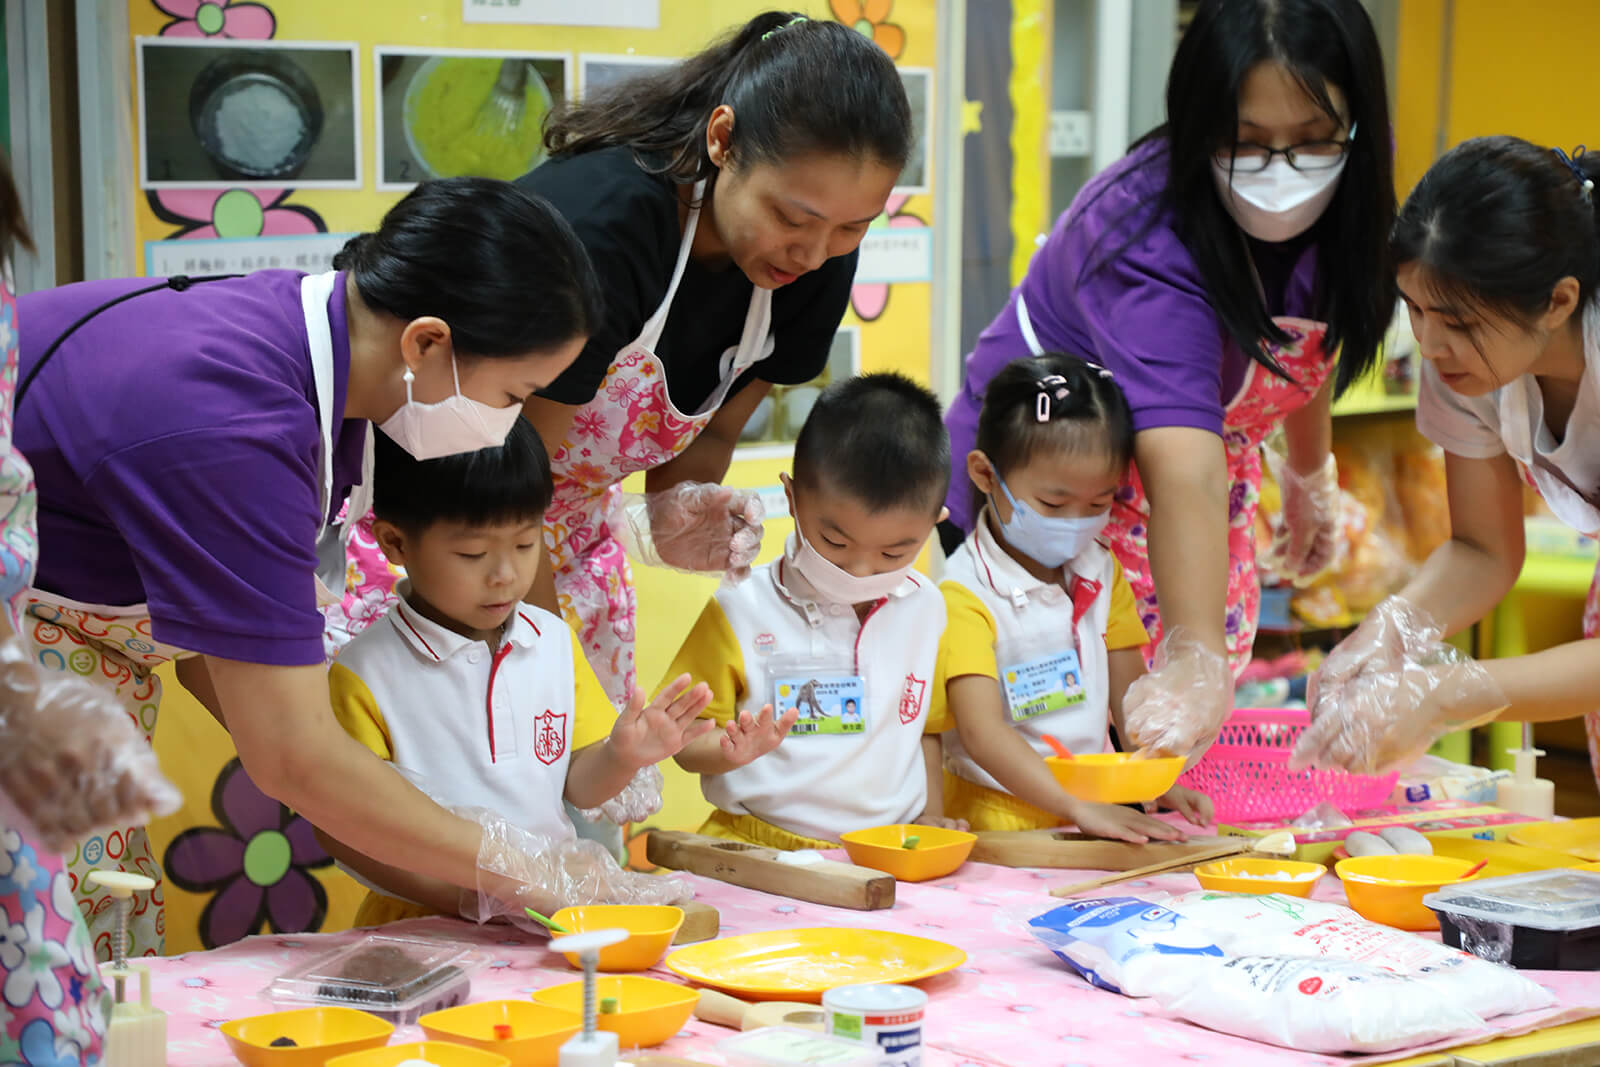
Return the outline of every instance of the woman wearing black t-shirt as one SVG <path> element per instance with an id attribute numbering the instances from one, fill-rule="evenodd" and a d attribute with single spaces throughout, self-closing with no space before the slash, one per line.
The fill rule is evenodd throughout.
<path id="1" fill-rule="evenodd" d="M 556 478 L 556 499 L 546 517 L 545 538 L 553 566 L 542 568 L 534 599 L 575 625 L 591 664 L 618 705 L 632 695 L 635 601 L 623 548 L 613 535 L 618 485 L 626 475 L 645 470 L 655 549 L 667 563 L 710 572 L 749 565 L 759 542 L 759 517 L 750 494 L 720 487 L 740 432 L 771 384 L 806 383 L 824 370 L 833 336 L 847 305 L 860 241 L 884 205 L 908 155 L 912 136 L 909 106 L 895 65 L 871 40 L 840 24 L 771 11 L 681 64 L 630 80 L 555 116 L 545 134 L 551 159 L 516 184 L 553 202 L 572 224 L 599 272 L 606 314 L 572 369 L 526 403 L 525 412 L 548 445 Z"/>

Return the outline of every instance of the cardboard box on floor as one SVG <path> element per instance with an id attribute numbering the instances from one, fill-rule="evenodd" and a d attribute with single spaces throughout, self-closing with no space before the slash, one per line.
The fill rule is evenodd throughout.
<path id="1" fill-rule="evenodd" d="M 1487 805 L 1457 800 L 1438 800 L 1412 805 L 1399 805 L 1346 813 L 1353 825 L 1314 831 L 1296 830 L 1296 859 L 1308 862 L 1326 863 L 1349 834 L 1357 829 L 1372 832 L 1391 826 L 1407 826 L 1430 836 L 1466 837 L 1500 842 L 1519 825 L 1542 821 Z M 1219 824 L 1218 833 L 1258 837 L 1285 829 L 1295 830 L 1288 820 Z"/>

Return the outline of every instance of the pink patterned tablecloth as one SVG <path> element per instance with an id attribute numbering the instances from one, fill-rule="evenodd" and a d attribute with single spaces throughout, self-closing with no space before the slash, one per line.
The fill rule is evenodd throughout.
<path id="1" fill-rule="evenodd" d="M 941 881 L 899 885 L 893 910 L 858 912 L 811 905 L 693 877 L 697 898 L 720 909 L 723 936 L 784 927 L 828 926 L 885 928 L 944 941 L 965 949 L 968 962 L 956 971 L 921 983 L 931 998 L 924 1038 L 926 1067 L 1077 1067 L 1205 1063 L 1235 1067 L 1366 1064 L 1410 1056 L 1423 1048 L 1385 1056 L 1337 1057 L 1291 1051 L 1205 1030 L 1165 1015 L 1150 1004 L 1094 989 L 1073 974 L 1027 932 L 1026 921 L 1062 902 L 1046 895 L 1046 889 L 1092 876 L 1093 872 L 1015 870 L 970 863 Z M 222 949 L 149 962 L 156 1004 L 169 1014 L 169 1063 L 186 1067 L 234 1063 L 218 1028 L 223 1021 L 273 1010 L 260 994 L 276 974 L 362 934 L 354 931 L 332 935 L 256 937 Z M 574 980 L 574 973 L 536 937 L 503 927 L 481 928 L 453 920 L 427 919 L 393 925 L 395 931 L 453 938 L 486 946 L 494 962 L 474 980 L 472 999 L 521 998 L 540 988 Z M 1514 1034 L 1600 1014 L 1600 972 L 1527 972 L 1559 997 L 1559 1008 L 1498 1019 L 1477 1040 Z M 718 1062 L 713 1046 L 732 1032 L 694 1020 L 660 1052 Z M 1191 874 L 1132 882 L 1107 890 L 1108 895 L 1141 895 L 1141 891 L 1185 892 L 1197 887 Z M 1338 881 L 1330 875 L 1319 886 L 1317 898 L 1344 902 Z M 395 1041 L 421 1039 L 414 1026 L 397 1032 Z M 654 976 L 677 980 L 662 967 Z"/>

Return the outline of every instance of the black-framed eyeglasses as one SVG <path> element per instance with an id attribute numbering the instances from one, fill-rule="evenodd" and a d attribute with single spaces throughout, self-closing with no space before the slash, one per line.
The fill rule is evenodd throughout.
<path id="1" fill-rule="evenodd" d="M 1282 155 L 1291 167 L 1302 172 L 1324 171 L 1338 166 L 1348 154 L 1357 127 L 1353 126 L 1345 140 L 1319 140 L 1278 148 L 1252 143 L 1238 143 L 1218 150 L 1214 155 L 1217 163 L 1238 173 L 1252 174 L 1264 171 L 1275 156 Z"/>

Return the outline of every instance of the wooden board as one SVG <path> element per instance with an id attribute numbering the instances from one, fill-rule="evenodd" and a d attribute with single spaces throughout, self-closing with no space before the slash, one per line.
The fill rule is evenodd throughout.
<path id="1" fill-rule="evenodd" d="M 707 904 L 691 900 L 677 905 L 684 913 L 684 920 L 671 944 L 678 945 L 694 943 L 714 939 L 720 934 L 720 915 L 716 908 Z"/>
<path id="2" fill-rule="evenodd" d="M 1035 831 L 981 832 L 969 860 L 1011 867 L 1123 871 L 1206 852 L 1219 842 L 1217 837 L 1196 837 L 1183 842 L 1155 841 L 1139 844 L 1095 838 L 1072 831 L 1039 830 Z"/>
<path id="3" fill-rule="evenodd" d="M 878 910 L 892 907 L 895 899 L 895 878 L 883 872 L 827 860 L 803 866 L 778 861 L 779 850 L 713 838 L 686 832 L 653 830 L 648 837 L 647 856 L 650 863 L 663 868 L 686 871 L 739 886 L 812 903 L 856 910 Z"/>

